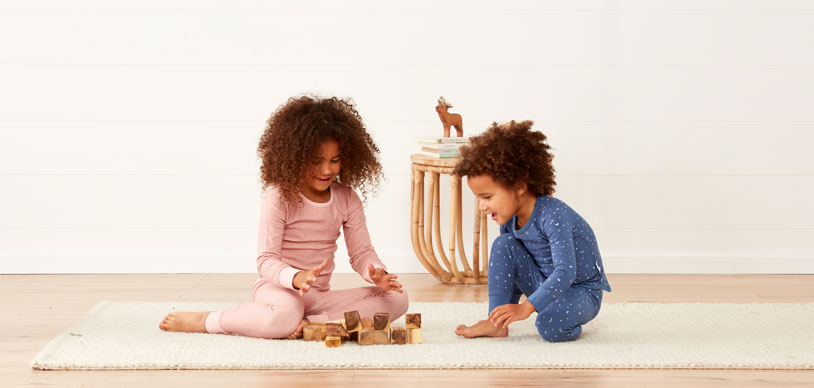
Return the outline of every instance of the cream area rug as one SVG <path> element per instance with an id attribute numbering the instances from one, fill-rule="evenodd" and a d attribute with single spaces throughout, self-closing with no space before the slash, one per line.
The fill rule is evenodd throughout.
<path id="1" fill-rule="evenodd" d="M 467 339 L 454 335 L 454 328 L 461 323 L 473 323 L 487 316 L 487 305 L 479 303 L 411 303 L 409 312 L 422 314 L 423 344 L 361 346 L 348 342 L 337 348 L 326 348 L 323 343 L 298 340 L 268 340 L 240 336 L 165 332 L 158 329 L 158 322 L 170 311 L 205 311 L 225 308 L 235 303 L 143 302 L 102 302 L 76 324 L 52 340 L 31 363 L 32 368 L 49 370 L 193 369 L 352 369 L 539 368 L 687 368 L 814 369 L 814 303 L 695 304 L 606 303 L 597 318 L 585 326 L 582 336 L 575 342 L 549 344 L 539 337 L 534 326 L 535 313 L 529 319 L 511 324 L 509 337 Z M 402 317 L 394 324 L 404 323 Z"/>

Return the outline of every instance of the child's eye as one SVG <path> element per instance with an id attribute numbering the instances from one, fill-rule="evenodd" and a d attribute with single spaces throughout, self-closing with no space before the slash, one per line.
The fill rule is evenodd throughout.
<path id="1" fill-rule="evenodd" d="M 330 161 L 333 163 L 339 163 L 340 161 L 339 159 L 335 159 L 335 160 Z"/>

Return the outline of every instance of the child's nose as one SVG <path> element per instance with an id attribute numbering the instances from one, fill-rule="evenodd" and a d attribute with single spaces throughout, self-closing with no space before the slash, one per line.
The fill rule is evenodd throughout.
<path id="1" fill-rule="evenodd" d="M 330 164 L 326 163 L 322 164 L 321 165 L 320 172 L 325 175 L 332 173 L 331 167 Z"/>
<path id="2" fill-rule="evenodd" d="M 485 211 L 487 210 L 486 201 L 484 200 L 480 200 L 479 203 L 479 207 L 481 211 Z"/>

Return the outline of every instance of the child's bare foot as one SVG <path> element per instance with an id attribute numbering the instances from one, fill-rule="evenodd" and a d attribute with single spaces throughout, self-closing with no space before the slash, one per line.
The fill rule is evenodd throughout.
<path id="1" fill-rule="evenodd" d="M 205 325 L 206 319 L 209 312 L 172 312 L 165 317 L 159 325 L 160 330 L 179 332 L 184 332 L 207 333 Z"/>
<path id="2" fill-rule="evenodd" d="M 496 327 L 490 320 L 486 319 L 479 322 L 471 326 L 459 325 L 455 331 L 456 334 L 467 338 L 482 337 L 484 336 L 489 337 L 504 337 L 508 336 L 508 328 Z"/>
<path id="3" fill-rule="evenodd" d="M 304 318 L 298 326 L 293 333 L 288 336 L 287 339 L 298 339 L 303 337 L 304 327 L 311 325 L 309 320 Z"/>

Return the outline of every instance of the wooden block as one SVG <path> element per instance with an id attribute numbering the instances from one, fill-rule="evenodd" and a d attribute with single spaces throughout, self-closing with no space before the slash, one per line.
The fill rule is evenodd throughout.
<path id="1" fill-rule="evenodd" d="M 326 347 L 338 347 L 342 344 L 342 340 L 341 337 L 331 336 L 327 336 L 325 342 Z"/>
<path id="2" fill-rule="evenodd" d="M 346 340 L 349 338 L 348 334 L 345 328 L 342 324 L 336 323 L 326 323 L 326 337 L 339 337 Z"/>
<path id="3" fill-rule="evenodd" d="M 413 328 L 411 329 L 407 329 L 407 335 L 406 342 L 410 344 L 421 344 L 422 342 L 421 328 Z"/>
<path id="4" fill-rule="evenodd" d="M 363 318 L 362 319 L 362 323 L 363 329 L 367 328 L 372 329 L 373 327 L 373 320 L 369 317 L 365 317 Z"/>
<path id="5" fill-rule="evenodd" d="M 350 333 L 358 331 L 361 331 L 362 327 L 361 319 L 358 311 L 344 312 L 345 320 L 345 326 L 349 334 Z"/>
<path id="6" fill-rule="evenodd" d="M 330 322 L 325 324 L 327 336 L 339 336 L 339 324 Z"/>
<path id="7" fill-rule="evenodd" d="M 390 321 L 389 317 L 389 313 L 375 313 L 373 319 L 373 326 L 374 330 L 385 330 L 389 331 L 389 325 Z"/>
<path id="8" fill-rule="evenodd" d="M 406 314 L 405 317 L 406 328 L 408 329 L 421 328 L 421 314 Z"/>
<path id="9" fill-rule="evenodd" d="M 391 344 L 406 344 L 406 329 L 403 327 L 391 327 Z"/>
<path id="10" fill-rule="evenodd" d="M 359 334 L 359 345 L 385 345 L 390 344 L 389 335 L 388 331 L 371 329 L 363 329 Z"/>
<path id="11" fill-rule="evenodd" d="M 303 339 L 306 341 L 321 341 L 325 339 L 323 328 L 319 326 L 313 325 L 311 326 L 305 326 L 303 333 Z"/>
<path id="12" fill-rule="evenodd" d="M 348 334 L 348 340 L 351 341 L 358 342 L 359 337 L 359 333 L 362 331 L 360 330 L 356 331 L 350 332 Z"/>

